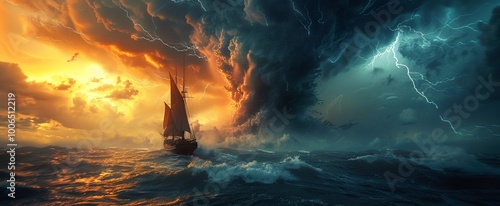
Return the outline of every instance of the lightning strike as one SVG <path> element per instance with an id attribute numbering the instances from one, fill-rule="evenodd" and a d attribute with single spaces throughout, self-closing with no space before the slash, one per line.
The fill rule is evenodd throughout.
<path id="1" fill-rule="evenodd" d="M 171 44 L 167 43 L 157 35 L 153 36 L 143 25 L 139 23 L 130 16 L 129 11 L 124 8 L 122 4 L 118 4 L 119 8 L 123 10 L 126 14 L 127 18 L 132 22 L 134 26 L 139 27 L 142 32 L 146 34 L 146 36 L 142 36 L 132 35 L 132 38 L 137 39 L 139 39 L 147 41 L 152 42 L 152 43 L 158 41 L 165 46 L 166 46 L 179 52 L 184 52 L 191 51 L 193 52 L 187 55 L 194 56 L 195 56 L 201 59 L 205 59 L 206 61 L 206 57 L 200 55 L 196 52 L 197 48 L 194 46 L 188 46 L 185 44 L 179 43 L 175 44 Z"/>
<path id="2" fill-rule="evenodd" d="M 308 35 L 310 35 L 311 31 L 310 29 L 312 24 L 312 21 L 309 15 L 309 12 L 305 6 L 304 4 L 305 11 L 306 9 L 307 19 L 306 17 L 302 12 L 297 9 L 293 0 L 290 0 L 291 4 L 292 2 L 292 7 L 295 12 L 295 15 L 298 21 L 302 24 L 304 28 L 307 32 Z M 296 15 L 299 14 L 301 18 L 298 18 L 300 17 Z M 308 23 L 305 23 L 306 22 Z"/>
<path id="3" fill-rule="evenodd" d="M 286 85 L 286 91 L 290 90 L 289 89 L 289 84 L 287 80 L 286 81 L 286 76 L 283 76 L 283 79 Z"/>
<path id="4" fill-rule="evenodd" d="M 208 88 L 211 84 L 212 83 L 207 83 L 204 89 L 204 92 L 203 93 L 198 100 L 198 103 L 200 103 L 203 98 L 206 94 Z"/>
<path id="5" fill-rule="evenodd" d="M 329 115 L 330 111 L 334 110 L 334 106 L 337 105 L 338 105 L 338 110 L 339 114 L 341 112 L 341 108 L 343 96 L 343 94 L 341 94 L 331 101 L 331 102 L 328 106 L 325 113 L 326 113 L 326 117 L 324 118 L 328 118 L 330 114 Z"/>
<path id="6" fill-rule="evenodd" d="M 321 5 L 321 0 L 319 0 L 318 3 L 318 11 L 321 17 L 316 21 L 321 24 L 325 23 L 323 20 L 324 16 L 322 10 L 321 12 L 321 7 L 320 3 Z"/>
<path id="7" fill-rule="evenodd" d="M 261 11 L 260 10 L 258 6 L 256 9 L 259 14 L 261 14 L 262 18 L 264 19 L 266 27 L 267 26 L 269 26 L 268 21 L 265 14 Z"/>
<path id="8" fill-rule="evenodd" d="M 370 1 L 365 5 L 364 9 L 358 14 L 364 14 L 365 12 L 372 4 L 373 3 L 372 0 L 368 0 Z"/>
<path id="9" fill-rule="evenodd" d="M 198 0 L 199 3 L 202 9 L 206 12 L 207 10 L 204 6 L 202 2 L 200 1 L 202 0 Z"/>

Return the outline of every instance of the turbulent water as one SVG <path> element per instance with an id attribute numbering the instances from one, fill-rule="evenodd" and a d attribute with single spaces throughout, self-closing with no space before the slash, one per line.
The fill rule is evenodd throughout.
<path id="1" fill-rule="evenodd" d="M 209 150 L 198 149 L 195 156 L 179 156 L 160 150 L 132 149 L 108 149 L 78 150 L 56 147 L 35 148 L 31 147 L 17 148 L 16 159 L 16 200 L 7 197 L 8 189 L 2 189 L 1 204 L 28 205 L 50 204 L 57 205 L 125 205 L 151 204 L 166 205 L 496 205 L 500 204 L 500 155 L 473 155 L 450 149 L 419 159 L 408 158 L 410 153 L 403 151 L 383 151 L 341 152 L 319 151 L 275 152 L 262 150 L 248 151 L 223 149 Z M 392 192 L 385 177 L 386 171 L 405 179 L 396 183 Z M 0 170 L 3 177 L 2 188 L 7 188 L 8 171 L 6 166 Z M 7 153 L 1 153 L 1 160 L 8 160 Z"/>

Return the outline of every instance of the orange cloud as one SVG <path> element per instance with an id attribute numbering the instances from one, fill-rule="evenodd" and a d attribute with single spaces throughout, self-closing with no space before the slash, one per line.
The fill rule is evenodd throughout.
<path id="1" fill-rule="evenodd" d="M 36 145 L 52 144 L 74 146 L 76 142 L 88 138 L 89 131 L 100 130 L 101 121 L 106 120 L 113 122 L 114 128 L 104 133 L 100 146 L 132 145 L 131 143 L 149 144 L 143 146 L 158 146 L 161 141 L 160 131 L 163 108 L 163 101 L 169 101 L 168 72 L 174 74 L 176 69 L 181 83 L 183 59 L 186 53 L 177 51 L 189 38 L 192 28 L 185 24 L 186 19 L 182 16 L 167 19 L 163 16 L 156 17 L 169 22 L 158 26 L 158 34 L 153 41 L 141 37 L 149 37 L 147 33 L 155 30 L 149 14 L 162 5 L 147 4 L 140 2 L 121 2 L 133 20 L 144 25 L 144 29 L 137 26 L 115 2 L 90 2 L 70 0 L 62 2 L 56 1 L 39 2 L 23 1 L 12 1 L 16 4 L 0 4 L 0 39 L 0 59 L 1 83 L 8 86 L 0 88 L 0 95 L 10 92 L 15 92 L 19 108 L 18 112 L 23 142 Z M 224 88 L 227 80 L 215 69 L 214 62 L 192 56 L 186 55 L 186 79 L 187 88 L 192 99 L 188 99 L 193 120 L 201 130 L 227 125 L 233 112 L 232 101 Z M 77 61 L 68 62 L 69 57 L 75 56 L 75 51 L 78 51 Z M 0 121 L 3 121 L 5 108 L 1 107 Z M 211 54 L 207 51 L 209 60 Z"/>
<path id="2" fill-rule="evenodd" d="M 118 82 L 123 84 L 122 85 L 121 88 L 116 88 L 107 96 L 105 97 L 111 98 L 115 100 L 124 99 L 131 99 L 138 94 L 139 91 L 133 87 L 131 82 L 129 80 L 125 80 L 127 81 L 122 82 Z"/>
<path id="3" fill-rule="evenodd" d="M 77 81 L 71 78 L 68 78 L 66 83 L 66 81 L 61 82 L 59 85 L 58 85 L 54 87 L 54 89 L 59 90 L 64 90 L 64 91 L 69 89 L 75 85 L 76 82 Z"/>

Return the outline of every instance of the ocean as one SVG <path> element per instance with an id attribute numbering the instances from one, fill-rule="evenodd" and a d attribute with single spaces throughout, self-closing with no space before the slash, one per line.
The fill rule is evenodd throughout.
<path id="1" fill-rule="evenodd" d="M 181 156 L 172 154 L 162 150 L 109 148 L 105 149 L 79 150 L 53 146 L 44 148 L 28 147 L 18 147 L 16 153 L 16 182 L 15 199 L 8 197 L 7 182 L 9 172 L 6 165 L 0 171 L 2 175 L 1 205 L 500 205 L 500 155 L 469 154 L 453 149 L 420 159 L 412 159 L 409 152 L 396 150 L 350 152 L 310 151 L 277 152 L 262 150 L 205 149 L 199 147 L 193 156 Z M 392 190 L 385 177 L 390 173 L 404 179 L 398 179 Z M 5 152 L 0 155 L 3 162 L 7 162 L 9 155 Z"/>

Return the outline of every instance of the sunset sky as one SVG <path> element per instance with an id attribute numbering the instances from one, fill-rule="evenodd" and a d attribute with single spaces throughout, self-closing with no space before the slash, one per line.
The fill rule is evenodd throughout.
<path id="1" fill-rule="evenodd" d="M 207 70 L 211 65 L 207 58 L 199 59 L 190 51 L 178 52 L 156 41 L 151 42 L 134 38 L 145 33 L 132 23 L 121 9 L 114 10 L 125 28 L 114 28 L 115 23 L 95 14 L 103 5 L 88 4 L 84 1 L 69 1 L 61 4 L 54 2 L 25 3 L 28 1 L 5 1 L 0 4 L 1 21 L 0 26 L 1 45 L 0 56 L 2 75 L 2 96 L 8 91 L 13 92 L 17 95 L 18 141 L 24 145 L 54 145 L 75 146 L 80 140 L 90 138 L 95 146 L 126 146 L 149 147 L 160 141 L 161 124 L 163 116 L 163 101 L 169 102 L 169 86 L 168 72 L 175 74 L 177 66 L 179 83 L 182 83 L 182 56 L 186 54 L 186 74 L 188 90 L 194 98 L 190 100 L 192 119 L 207 127 L 219 126 L 229 124 L 234 107 L 229 94 L 224 90 L 225 82 L 216 70 Z M 189 45 L 188 41 L 172 44 L 180 50 L 186 50 L 180 43 Z M 141 9 L 149 8 L 153 5 L 141 3 Z M 151 15 L 138 10 L 136 16 Z M 179 38 L 189 41 L 189 34 Z"/>
<path id="2" fill-rule="evenodd" d="M 160 148 L 163 102 L 169 103 L 169 73 L 178 76 L 178 84 L 182 83 L 183 58 L 185 58 L 186 84 L 189 95 L 190 119 L 202 145 L 217 144 L 225 146 L 314 145 L 321 149 L 390 148 L 403 148 L 412 144 L 410 139 L 428 135 L 436 127 L 445 129 L 454 139 L 451 144 L 473 145 L 477 150 L 498 142 L 499 125 L 492 114 L 498 111 L 499 94 L 495 93 L 465 122 L 461 132 L 456 132 L 439 117 L 456 103 L 460 103 L 476 88 L 478 75 L 499 79 L 497 58 L 493 58 L 498 51 L 499 1 L 469 5 L 467 1 L 419 2 L 400 1 L 398 12 L 391 14 L 390 21 L 378 25 L 379 33 L 351 57 L 345 59 L 346 45 L 356 44 L 358 29 L 378 20 L 370 12 L 389 11 L 386 3 L 354 3 L 346 1 L 283 1 L 282 5 L 256 0 L 208 1 L 111 0 L 95 1 L 70 0 L 28 1 L 6 0 L 0 2 L 0 64 L 1 96 L 6 98 L 6 93 L 12 92 L 16 95 L 18 144 L 40 146 L 53 145 L 76 147 L 137 147 Z M 1 126 L 4 133 L 6 104 L 1 104 Z M 283 113 L 290 113 L 289 120 L 283 120 Z"/>

